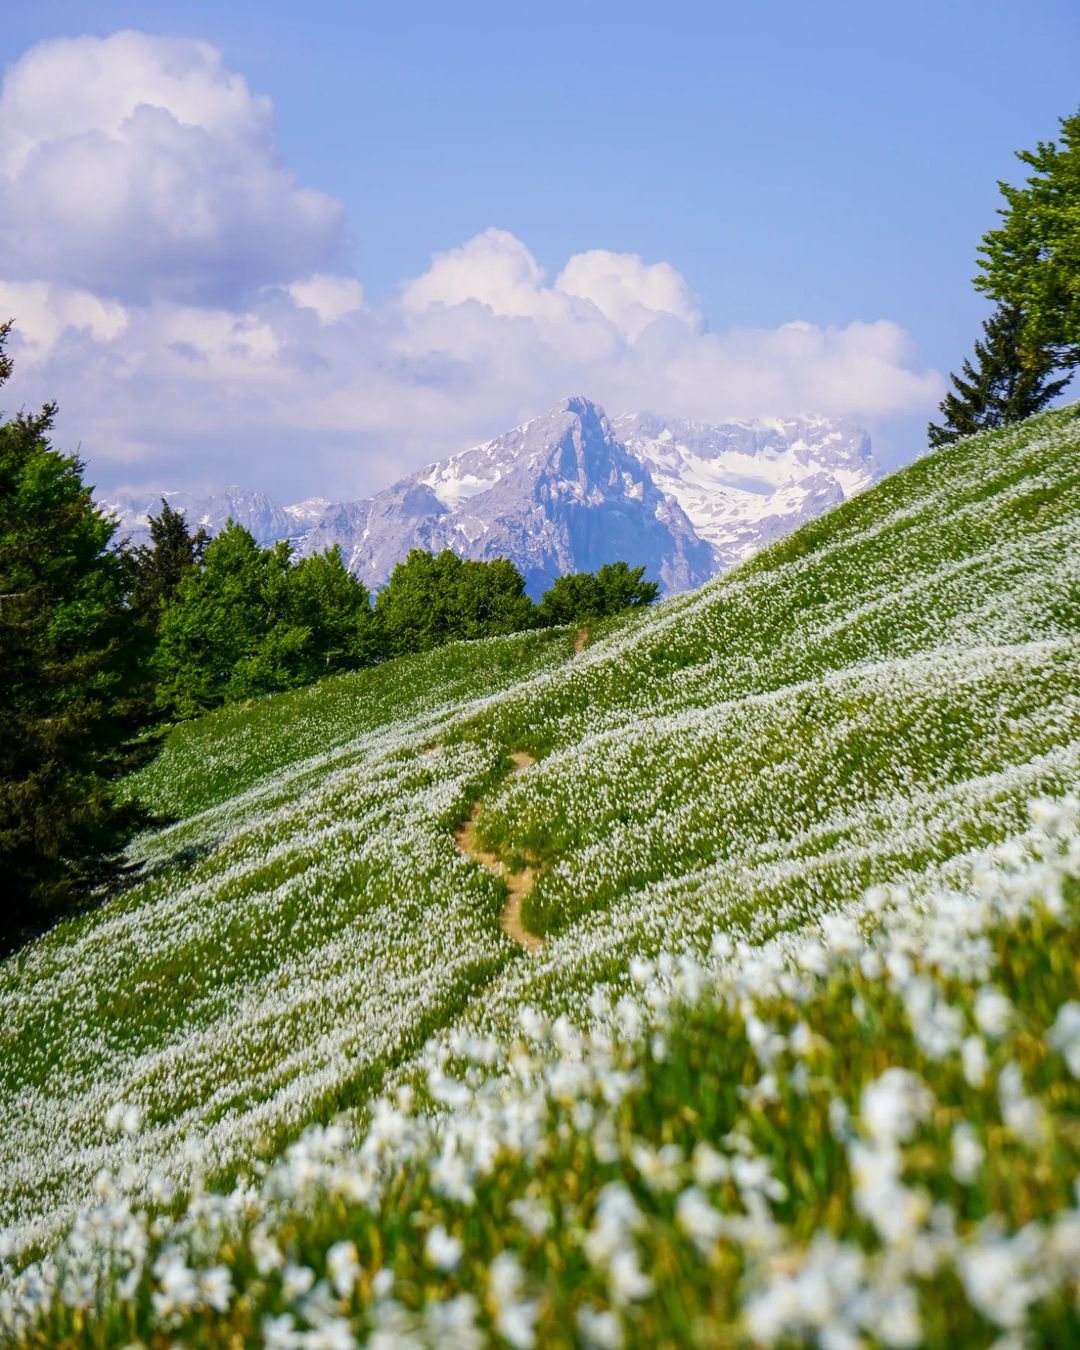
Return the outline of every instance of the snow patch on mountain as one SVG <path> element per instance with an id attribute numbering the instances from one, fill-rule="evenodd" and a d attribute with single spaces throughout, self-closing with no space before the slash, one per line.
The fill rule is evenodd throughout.
<path id="1" fill-rule="evenodd" d="M 282 508 L 262 493 L 235 487 L 202 499 L 181 491 L 163 494 L 174 508 L 185 512 L 189 523 L 216 534 L 230 517 L 250 530 L 261 546 L 287 538 L 302 556 L 339 544 L 348 567 L 376 591 L 411 548 L 450 549 L 468 559 L 510 558 L 522 572 L 530 594 L 537 598 L 557 576 L 619 560 L 638 566 L 668 594 L 686 590 L 737 564 L 767 543 L 869 486 L 880 475 L 866 433 L 850 423 L 817 416 L 714 424 L 633 412 L 610 421 L 599 406 L 576 396 L 500 436 L 410 474 L 369 499 L 335 504 L 316 497 Z M 119 497 L 104 505 L 121 519 L 121 535 L 144 543 L 148 514 L 159 511 L 161 494 Z"/>
<path id="2" fill-rule="evenodd" d="M 713 547 L 717 570 L 729 569 L 772 540 L 869 487 L 881 475 L 867 434 L 852 423 L 823 417 L 779 418 L 717 424 L 659 417 L 650 413 L 633 413 L 614 419 L 613 428 L 630 453 L 640 461 L 660 490 L 678 502 L 699 535 Z"/>

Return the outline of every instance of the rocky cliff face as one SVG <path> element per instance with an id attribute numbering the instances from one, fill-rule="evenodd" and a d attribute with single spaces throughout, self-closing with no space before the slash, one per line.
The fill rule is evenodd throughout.
<path id="1" fill-rule="evenodd" d="M 351 570 L 377 591 L 410 548 L 449 549 L 468 559 L 510 558 L 524 574 L 529 593 L 538 598 L 556 576 L 620 560 L 639 566 L 669 594 L 694 587 L 745 558 L 766 543 L 870 485 L 878 475 L 867 435 L 854 425 L 819 417 L 714 425 L 636 412 L 610 422 L 598 405 L 576 396 L 504 435 L 408 475 L 369 500 L 332 504 L 317 498 L 280 508 L 262 493 L 233 488 L 204 500 L 182 493 L 166 494 L 173 506 L 186 512 L 189 524 L 217 532 L 230 516 L 251 531 L 262 545 L 287 537 L 302 555 L 339 545 Z M 146 513 L 160 504 L 154 499 L 120 498 L 109 504 L 131 538 L 145 538 Z"/>
<path id="2" fill-rule="evenodd" d="M 570 398 L 548 413 L 498 438 L 416 472 L 368 501 L 330 510 L 301 541 L 304 553 L 339 543 L 352 570 L 375 588 L 385 583 L 394 564 L 413 546 L 437 551 L 446 548 L 473 560 L 509 556 L 524 574 L 530 595 L 539 596 L 559 574 L 591 570 L 619 558 L 641 566 L 670 593 L 698 585 L 714 573 L 713 552 L 698 536 L 679 504 L 659 490 L 642 464 L 620 444 L 602 410 L 584 398 Z"/>

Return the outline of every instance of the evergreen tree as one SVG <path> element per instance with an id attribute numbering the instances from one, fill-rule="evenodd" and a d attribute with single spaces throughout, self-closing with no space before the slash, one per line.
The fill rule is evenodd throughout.
<path id="1" fill-rule="evenodd" d="M 3 878 L 0 946 L 12 947 L 21 936 L 88 900 L 93 887 L 117 875 L 120 850 L 141 813 L 133 804 L 120 805 L 113 791 L 116 778 L 148 753 L 138 742 L 146 650 L 145 632 L 133 623 L 126 605 L 127 566 L 112 542 L 116 524 L 94 505 L 78 457 L 53 450 L 48 439 L 56 407 L 48 405 L 40 412 L 0 423 L 0 874 Z M 0 384 L 9 375 L 10 363 L 1 349 L 11 324 L 0 325 Z"/>
<path id="2" fill-rule="evenodd" d="M 1002 225 L 986 234 L 978 251 L 980 273 L 974 285 L 1006 308 L 1020 311 L 1024 315 L 1022 348 L 1032 361 L 1044 352 L 1052 352 L 1060 366 L 1080 364 L 1080 112 L 1061 120 L 1061 143 L 1039 143 L 1034 151 L 1017 151 L 1017 157 L 1034 171 L 1021 187 L 998 183 L 1007 204 L 999 210 Z"/>
<path id="3" fill-rule="evenodd" d="M 207 545 L 202 568 L 189 568 L 182 577 L 174 600 L 163 611 L 156 661 L 160 706 L 172 716 L 192 717 L 222 703 L 307 684 L 327 673 L 355 669 L 378 658 L 368 592 L 346 569 L 338 548 L 295 562 L 287 541 L 261 551 L 249 531 L 229 520 L 226 528 Z"/>
<path id="4" fill-rule="evenodd" d="M 1068 376 L 1054 381 L 1049 378 L 1059 363 L 1050 351 L 1031 352 L 1023 348 L 1025 325 L 1023 313 L 1015 306 L 998 308 L 983 324 L 984 339 L 975 343 L 974 361 L 964 360 L 961 375 L 950 376 L 954 388 L 939 405 L 944 417 L 943 425 L 929 424 L 928 429 L 929 444 L 935 448 L 976 432 L 1014 423 L 1038 412 L 1056 397 L 1068 383 Z"/>
<path id="5" fill-rule="evenodd" d="M 293 616 L 304 620 L 310 632 L 301 673 L 304 682 L 331 673 L 359 668 L 378 660 L 379 652 L 369 593 L 363 583 L 346 569 L 339 545 L 302 559 L 292 566 L 288 575 L 289 605 Z"/>
<path id="6" fill-rule="evenodd" d="M 156 627 L 165 606 L 176 598 L 181 580 L 187 572 L 201 564 L 208 540 L 207 532 L 201 528 L 193 535 L 189 532 L 183 512 L 174 510 L 163 496 L 161 500 L 161 513 L 148 519 L 151 543 L 131 549 L 130 557 L 134 575 L 131 600 L 133 610 Z"/>

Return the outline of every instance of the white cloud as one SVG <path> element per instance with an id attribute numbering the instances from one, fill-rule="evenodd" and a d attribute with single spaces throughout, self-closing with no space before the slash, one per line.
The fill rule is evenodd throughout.
<path id="1" fill-rule="evenodd" d="M 702 317 L 697 299 L 691 292 L 684 278 L 668 263 L 645 264 L 638 255 L 619 254 L 597 249 L 574 255 L 554 283 L 557 291 L 590 301 L 629 339 L 634 340 L 659 316 L 674 316 L 696 330 L 701 327 Z"/>
<path id="2" fill-rule="evenodd" d="M 301 308 L 309 308 L 317 314 L 321 323 L 328 324 L 336 323 L 346 315 L 362 308 L 364 303 L 363 288 L 355 278 L 316 274 L 304 280 L 295 282 L 287 287 L 288 292 Z"/>
<path id="3" fill-rule="evenodd" d="M 219 51 L 205 43 L 125 31 L 103 39 L 86 37 L 45 42 L 31 49 L 7 72 L 0 101 L 0 250 L 7 279 L 46 279 L 121 299 L 141 301 L 163 296 L 204 301 L 239 297 L 262 284 L 288 281 L 340 260 L 344 247 L 344 211 L 339 201 L 299 185 L 280 163 L 274 142 L 270 100 L 252 94 L 242 77 L 225 69 Z"/>
<path id="4" fill-rule="evenodd" d="M 240 480 L 284 497 L 365 495 L 417 466 L 510 427 L 572 392 L 584 392 L 615 412 L 641 408 L 708 419 L 822 412 L 868 422 L 931 411 L 943 391 L 939 374 L 919 370 L 907 334 L 888 320 L 827 328 L 800 321 L 771 330 L 705 331 L 700 306 L 685 278 L 670 264 L 597 249 L 571 256 L 552 284 L 522 240 L 494 227 L 436 257 L 386 305 L 367 307 L 360 282 L 334 265 L 345 227 L 339 203 L 294 183 L 274 149 L 271 109 L 207 44 L 125 34 L 41 44 L 9 70 L 0 100 L 0 317 L 15 316 L 15 376 L 3 395 L 4 407 L 59 399 L 58 442 L 80 446 L 101 485 L 212 488 Z"/>
<path id="5" fill-rule="evenodd" d="M 86 291 L 64 289 L 43 281 L 7 282 L 0 280 L 0 314 L 18 316 L 17 340 L 20 346 L 20 361 L 25 364 L 35 364 L 47 359 L 66 332 L 84 332 L 98 342 L 110 342 L 122 333 L 128 321 L 124 306 L 100 298 Z"/>

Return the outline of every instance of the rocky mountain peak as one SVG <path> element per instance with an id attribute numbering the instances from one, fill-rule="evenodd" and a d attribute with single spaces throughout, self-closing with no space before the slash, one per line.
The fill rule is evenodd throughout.
<path id="1" fill-rule="evenodd" d="M 369 499 L 335 504 L 316 497 L 283 509 L 261 493 L 233 487 L 202 500 L 185 493 L 166 494 L 191 523 L 216 532 L 229 516 L 249 528 L 261 544 L 288 537 L 302 555 L 339 545 L 350 568 L 377 591 L 410 548 L 450 549 L 468 558 L 508 557 L 519 567 L 536 597 L 559 575 L 621 560 L 640 566 L 669 593 L 687 589 L 743 559 L 763 544 L 868 486 L 878 475 L 867 435 L 852 424 L 820 417 L 710 423 L 640 412 L 609 419 L 600 405 L 577 394 L 499 436 L 409 474 Z M 127 498 L 109 504 L 129 534 L 145 536 L 146 513 L 158 510 L 158 494 L 147 500 Z"/>

